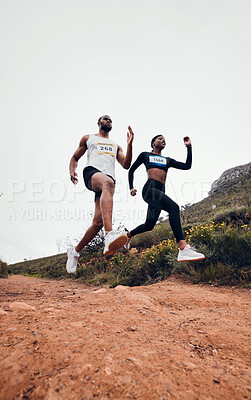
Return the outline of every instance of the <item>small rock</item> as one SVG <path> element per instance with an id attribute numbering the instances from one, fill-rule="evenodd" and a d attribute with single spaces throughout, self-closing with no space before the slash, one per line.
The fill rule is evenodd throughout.
<path id="1" fill-rule="evenodd" d="M 201 343 L 200 339 L 198 338 L 194 338 L 189 342 L 194 346 L 199 346 Z"/>
<path id="2" fill-rule="evenodd" d="M 13 302 L 9 304 L 9 308 L 13 310 L 36 310 L 36 308 L 26 303 L 22 302 Z"/>
<path id="3" fill-rule="evenodd" d="M 129 286 L 127 286 L 119 285 L 115 287 L 114 290 L 118 291 L 122 291 L 126 290 L 130 288 Z"/>
<path id="4" fill-rule="evenodd" d="M 197 366 L 197 365 L 191 362 L 187 361 L 185 362 L 184 363 L 185 367 L 190 370 L 192 370 L 198 367 Z"/>
<path id="5" fill-rule="evenodd" d="M 141 361 L 138 359 L 133 357 L 129 357 L 128 359 L 127 357 L 127 360 L 138 366 L 141 366 Z"/>
<path id="6" fill-rule="evenodd" d="M 132 378 L 130 376 L 126 375 L 122 376 L 120 376 L 118 377 L 118 381 L 120 385 L 130 385 L 132 382 Z"/>
<path id="7" fill-rule="evenodd" d="M 213 381 L 214 383 L 219 384 L 220 384 L 220 380 L 218 378 L 214 378 Z"/>
<path id="8" fill-rule="evenodd" d="M 131 327 L 127 327 L 127 331 L 132 331 L 133 332 L 137 330 L 137 328 L 133 326 Z"/>
<path id="9" fill-rule="evenodd" d="M 95 294 L 98 293 L 103 293 L 107 292 L 107 289 L 103 288 L 99 288 L 101 289 L 95 290 Z"/>
<path id="10" fill-rule="evenodd" d="M 112 372 L 110 368 L 109 367 L 105 367 L 105 370 L 104 370 L 107 375 L 111 375 Z"/>

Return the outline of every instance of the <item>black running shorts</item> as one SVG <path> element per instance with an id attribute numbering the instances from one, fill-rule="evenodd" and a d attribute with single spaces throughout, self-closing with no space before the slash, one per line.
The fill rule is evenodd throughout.
<path id="1" fill-rule="evenodd" d="M 96 168 L 91 166 L 88 166 L 84 168 L 83 172 L 83 176 L 85 185 L 87 188 L 88 189 L 96 193 L 95 194 L 94 202 L 95 201 L 101 197 L 102 191 L 95 192 L 93 189 L 91 185 L 91 179 L 94 174 L 101 171 Z M 114 182 L 115 185 L 115 181 L 113 177 L 109 175 L 106 176 L 109 176 Z"/>

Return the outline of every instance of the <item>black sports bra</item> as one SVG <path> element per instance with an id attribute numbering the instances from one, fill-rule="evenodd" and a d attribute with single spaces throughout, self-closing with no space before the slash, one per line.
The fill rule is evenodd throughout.
<path id="1" fill-rule="evenodd" d="M 133 187 L 133 179 L 135 170 L 142 164 L 146 165 L 145 166 L 147 171 L 152 168 L 157 168 L 163 170 L 167 172 L 170 167 L 183 170 L 187 170 L 191 168 L 192 160 L 192 150 L 191 145 L 187 145 L 187 158 L 185 163 L 177 161 L 169 157 L 166 157 L 149 152 L 142 152 L 138 157 L 131 167 L 128 174 L 129 182 L 129 186 L 131 190 Z"/>

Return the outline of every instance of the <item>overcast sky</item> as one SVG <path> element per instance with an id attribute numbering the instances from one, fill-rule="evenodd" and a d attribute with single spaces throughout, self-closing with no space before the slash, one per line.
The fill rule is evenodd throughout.
<path id="1" fill-rule="evenodd" d="M 251 2 L 247 0 L 126 0 L 0 0 L 0 46 L 1 52 L 0 75 L 0 130 L 1 134 L 0 159 L 1 182 L 0 187 L 0 256 L 9 263 L 56 254 L 58 250 L 56 242 L 69 236 L 72 242 L 82 234 L 91 222 L 90 212 L 94 209 L 93 196 L 83 185 L 82 172 L 86 162 L 86 155 L 81 159 L 78 166 L 79 184 L 75 188 L 69 179 L 69 161 L 83 135 L 98 132 L 97 121 L 102 114 L 109 114 L 114 122 L 110 137 L 126 150 L 126 134 L 129 123 L 135 132 L 133 161 L 141 151 L 149 151 L 151 138 L 160 133 L 166 137 L 167 145 L 163 154 L 184 162 L 187 153 L 182 140 L 186 134 L 191 137 L 193 146 L 193 165 L 190 171 L 169 170 L 165 192 L 181 205 L 197 202 L 206 196 L 212 182 L 226 169 L 250 162 L 251 88 L 250 76 L 251 66 Z M 139 190 L 136 198 L 129 197 L 126 171 L 117 163 L 116 170 L 117 181 L 114 208 L 115 228 L 120 221 L 129 229 L 144 221 L 147 206 L 141 197 L 141 189 L 147 177 L 143 165 L 135 174 L 135 185 Z"/>

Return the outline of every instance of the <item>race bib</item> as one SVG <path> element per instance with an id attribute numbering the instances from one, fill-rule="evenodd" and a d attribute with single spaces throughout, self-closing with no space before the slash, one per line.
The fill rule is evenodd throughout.
<path id="1" fill-rule="evenodd" d="M 161 166 L 165 167 L 167 163 L 167 161 L 165 157 L 157 156 L 149 156 L 149 163 L 152 164 L 156 165 L 157 166 Z"/>
<path id="2" fill-rule="evenodd" d="M 114 144 L 98 143 L 97 142 L 97 146 L 98 154 L 108 154 L 114 157 L 115 155 L 115 146 Z"/>

